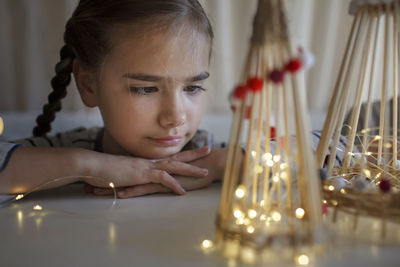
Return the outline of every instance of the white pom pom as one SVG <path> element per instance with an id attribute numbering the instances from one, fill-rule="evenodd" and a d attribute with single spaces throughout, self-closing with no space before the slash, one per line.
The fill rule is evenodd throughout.
<path id="1" fill-rule="evenodd" d="M 300 55 L 300 59 L 302 60 L 304 67 L 308 69 L 309 68 L 313 66 L 315 62 L 315 58 L 314 55 L 308 50 L 303 48 L 299 51 L 301 51 Z"/>

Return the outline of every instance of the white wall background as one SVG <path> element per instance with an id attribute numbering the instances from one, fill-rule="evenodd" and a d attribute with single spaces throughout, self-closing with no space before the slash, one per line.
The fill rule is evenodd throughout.
<path id="1" fill-rule="evenodd" d="M 62 37 L 65 23 L 75 6 L 78 0 L 0 0 L 0 112 L 21 111 L 38 111 L 47 100 L 47 96 L 51 89 L 49 83 L 54 73 L 54 66 L 57 62 L 59 49 L 62 45 Z M 309 72 L 307 76 L 307 97 L 309 109 L 313 112 L 322 112 L 326 110 L 340 63 L 348 33 L 350 29 L 352 18 L 347 12 L 349 0 L 288 0 L 289 17 L 293 40 L 301 45 L 310 49 L 316 56 L 316 64 Z M 210 113 L 229 114 L 227 95 L 236 82 L 241 71 L 251 31 L 251 24 L 257 0 L 201 0 L 213 24 L 216 37 L 212 62 L 212 75 L 208 85 L 210 92 L 206 111 Z M 75 111 L 84 109 L 75 88 L 71 86 L 67 97 L 63 102 L 65 111 Z"/>

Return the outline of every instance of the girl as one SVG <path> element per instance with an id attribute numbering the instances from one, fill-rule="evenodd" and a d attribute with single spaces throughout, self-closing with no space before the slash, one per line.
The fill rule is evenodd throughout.
<path id="1" fill-rule="evenodd" d="M 81 0 L 67 24 L 64 36 L 65 45 L 60 52 L 61 61 L 56 65 L 56 74 L 51 83 L 53 90 L 48 97 L 49 103 L 44 106 L 43 113 L 38 117 L 33 138 L 0 144 L 0 193 L 19 193 L 28 192 L 39 186 L 43 189 L 80 181 L 88 183 L 87 189 L 97 195 L 112 193 L 108 183 L 113 182 L 121 198 L 171 191 L 180 195 L 189 190 L 203 187 L 222 176 L 225 162 L 225 149 L 219 148 L 213 149 L 212 139 L 208 133 L 197 130 L 201 118 L 205 91 L 203 84 L 209 75 L 208 71 L 213 37 L 212 28 L 200 4 L 195 0 Z M 61 100 L 66 94 L 66 87 L 70 81 L 72 72 L 83 103 L 87 106 L 99 108 L 104 122 L 104 128 L 81 128 L 52 137 L 46 136 L 56 112 L 61 109 Z M 53 180 L 60 177 L 71 177 L 66 179 Z"/>

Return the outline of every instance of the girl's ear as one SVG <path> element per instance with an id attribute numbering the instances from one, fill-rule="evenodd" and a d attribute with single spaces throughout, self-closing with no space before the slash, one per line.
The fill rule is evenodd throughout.
<path id="1" fill-rule="evenodd" d="M 96 82 L 95 75 L 93 71 L 88 70 L 82 66 L 78 59 L 75 58 L 73 61 L 72 70 L 75 80 L 76 85 L 78 89 L 80 96 L 84 104 L 88 107 L 94 107 L 98 106 L 97 104 L 96 89 Z"/>

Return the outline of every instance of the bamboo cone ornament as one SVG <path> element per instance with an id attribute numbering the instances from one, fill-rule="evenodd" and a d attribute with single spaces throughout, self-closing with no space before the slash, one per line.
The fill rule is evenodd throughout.
<path id="1" fill-rule="evenodd" d="M 313 254 L 321 232 L 321 203 L 319 182 L 309 140 L 308 123 L 305 116 L 305 107 L 301 93 L 305 92 L 300 87 L 296 77 L 301 65 L 298 54 L 292 53 L 287 27 L 283 0 L 259 0 L 253 24 L 253 32 L 247 59 L 240 85 L 232 92 L 234 115 L 220 204 L 216 223 L 217 229 L 217 243 L 226 257 L 248 263 L 266 259 L 282 259 L 286 256 L 296 261 L 301 254 L 301 260 L 307 260 Z M 276 257 L 269 257 L 270 253 L 277 253 Z M 245 139 L 245 146 L 240 145 Z"/>
<path id="2" fill-rule="evenodd" d="M 398 34 L 400 18 L 400 0 L 353 0 L 350 5 L 350 12 L 354 17 L 353 24 L 325 122 L 317 152 L 317 160 L 320 167 L 326 167 L 330 175 L 343 177 L 347 182 L 344 186 L 334 186 L 334 177 L 328 179 L 324 186 L 324 196 L 328 204 L 335 208 L 333 219 L 337 224 L 344 224 L 338 216 L 338 212 L 343 211 L 352 218 L 350 233 L 355 234 L 365 232 L 360 216 L 367 217 L 380 221 L 379 232 L 377 241 L 400 241 L 396 235 L 387 235 L 388 221 L 393 229 L 399 227 L 400 205 L 398 201 L 398 193 L 400 176 L 398 156 L 398 79 L 399 45 Z"/>

